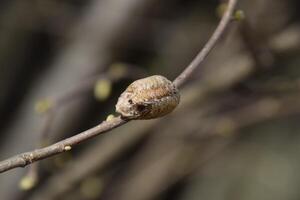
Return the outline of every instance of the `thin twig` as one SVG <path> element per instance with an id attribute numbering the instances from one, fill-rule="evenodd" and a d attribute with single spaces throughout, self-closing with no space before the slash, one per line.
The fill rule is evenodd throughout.
<path id="1" fill-rule="evenodd" d="M 109 121 L 105 121 L 98 125 L 99 126 L 94 127 L 76 135 L 56 143 L 44 148 L 37 149 L 33 151 L 23 153 L 10 158 L 1 162 L 0 163 L 0 173 L 17 167 L 24 167 L 36 161 L 70 150 L 73 146 L 93 137 L 111 130 L 128 122 L 128 121 L 121 119 L 121 117 L 117 117 Z"/>
<path id="2" fill-rule="evenodd" d="M 69 91 L 60 96 L 52 98 L 51 102 L 53 105 L 46 112 L 46 117 L 44 125 L 40 135 L 41 137 L 39 146 L 49 139 L 49 135 L 52 124 L 57 115 L 59 110 L 66 105 L 75 100 L 81 97 L 84 97 L 84 94 L 93 89 L 95 85 L 97 80 L 106 79 L 113 83 L 125 78 L 130 78 L 134 79 L 145 76 L 147 73 L 143 70 L 136 66 L 127 64 L 118 64 L 122 66 L 124 72 L 120 74 L 114 74 L 107 70 L 102 74 L 90 77 L 88 77 L 85 81 L 78 84 L 73 88 Z"/>
<path id="3" fill-rule="evenodd" d="M 41 132 L 40 133 L 40 138 L 36 148 L 40 148 L 46 145 L 50 139 L 49 136 L 53 123 L 60 109 L 71 102 L 81 97 L 90 90 L 95 86 L 97 80 L 104 79 L 109 79 L 113 83 L 114 83 L 124 78 L 133 78 L 135 79 L 142 76 L 146 75 L 145 71 L 133 65 L 124 64 L 120 64 L 125 72 L 117 74 L 109 71 L 115 66 L 113 66 L 108 70 L 102 74 L 96 76 L 88 77 L 83 84 L 81 83 L 69 91 L 65 93 L 61 96 L 53 98 L 52 103 L 53 104 L 45 113 L 45 121 Z M 23 177 L 32 177 L 32 179 L 37 180 L 38 176 L 38 162 L 29 166 L 28 173 Z"/>
<path id="4" fill-rule="evenodd" d="M 71 149 L 71 147 L 93 137 L 111 130 L 127 123 L 128 121 L 121 118 L 121 117 L 117 117 L 109 121 L 105 121 L 94 127 L 76 135 L 56 143 L 47 147 L 38 149 L 17 155 L 0 162 L 0 173 L 7 171 L 14 168 L 20 167 L 24 167 L 34 162 L 63 152 Z M 179 88 L 188 79 L 197 67 L 199 67 L 221 37 L 225 31 L 231 19 L 237 0 L 229 0 L 228 7 L 221 20 L 218 26 L 212 36 L 201 51 L 186 69 L 174 80 L 174 84 Z"/>
<path id="5" fill-rule="evenodd" d="M 197 68 L 202 64 L 205 59 L 209 54 L 216 44 L 220 39 L 224 33 L 230 21 L 236 5 L 237 4 L 237 0 L 229 0 L 227 9 L 222 18 L 218 26 L 209 40 L 205 45 L 203 48 L 189 65 L 173 82 L 177 87 L 181 87 L 183 83 L 185 83 L 195 70 Z"/>

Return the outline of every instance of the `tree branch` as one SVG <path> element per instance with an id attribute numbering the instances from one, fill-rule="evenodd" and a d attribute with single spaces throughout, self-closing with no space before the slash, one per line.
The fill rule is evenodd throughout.
<path id="1" fill-rule="evenodd" d="M 73 146 L 98 135 L 109 131 L 122 125 L 126 124 L 129 120 L 125 120 L 120 117 L 117 117 L 109 121 L 105 121 L 94 127 L 76 135 L 46 147 L 27 152 L 17 155 L 5 160 L 0 162 L 0 173 L 7 171 L 14 168 L 20 167 L 24 167 L 36 161 L 70 150 Z M 178 87 L 185 83 L 197 67 L 199 67 L 221 37 L 224 33 L 231 19 L 237 0 L 229 0 L 228 7 L 221 20 L 218 26 L 209 40 L 204 47 L 195 58 L 187 68 L 175 79 L 173 83 Z"/>
<path id="2" fill-rule="evenodd" d="M 104 133 L 108 131 L 129 122 L 120 118 L 122 117 L 117 117 L 111 120 L 102 122 L 102 123 L 94 127 L 76 135 L 46 147 L 23 153 L 10 158 L 6 160 L 0 162 L 0 173 L 17 167 L 24 167 L 36 161 L 61 153 L 65 151 L 71 150 L 72 146 L 73 146 L 98 135 L 101 133 Z"/>
<path id="3" fill-rule="evenodd" d="M 230 21 L 237 3 L 237 0 L 229 0 L 227 9 L 222 18 L 218 26 L 209 40 L 202 49 L 193 60 L 185 69 L 173 82 L 177 87 L 181 87 L 183 83 L 185 83 L 187 80 L 198 67 L 202 64 L 205 59 L 209 54 L 216 44 L 220 39 L 224 33 Z"/>

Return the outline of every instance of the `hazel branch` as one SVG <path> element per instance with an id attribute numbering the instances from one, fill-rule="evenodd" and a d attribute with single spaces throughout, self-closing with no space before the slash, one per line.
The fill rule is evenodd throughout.
<path id="1" fill-rule="evenodd" d="M 211 37 L 200 52 L 197 55 L 193 60 L 185 69 L 173 82 L 178 88 L 182 86 L 197 68 L 201 66 L 201 65 L 205 59 L 209 54 L 216 44 L 221 38 L 229 24 L 232 18 L 237 2 L 237 0 L 229 0 L 226 12 L 224 14 L 219 24 L 214 32 Z"/>
<path id="2" fill-rule="evenodd" d="M 105 121 L 94 127 L 83 132 L 46 147 L 23 153 L 19 154 L 0 162 L 0 173 L 7 171 L 14 168 L 20 167 L 24 167 L 36 161 L 44 159 L 69 150 L 74 146 L 86 140 L 94 137 L 98 135 L 109 131 L 127 123 L 130 120 L 125 120 L 120 117 L 116 117 L 108 121 Z M 185 70 L 175 79 L 173 83 L 178 87 L 182 86 L 189 78 L 196 68 L 200 66 L 224 33 L 232 17 L 237 1 L 238 0 L 229 0 L 227 9 L 213 34 L 206 44 L 203 48 L 191 63 L 191 64 L 187 66 Z"/>

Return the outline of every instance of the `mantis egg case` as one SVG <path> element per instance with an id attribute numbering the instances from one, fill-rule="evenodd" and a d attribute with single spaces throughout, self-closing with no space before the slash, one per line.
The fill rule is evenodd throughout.
<path id="1" fill-rule="evenodd" d="M 173 111 L 179 103 L 180 99 L 179 91 L 176 87 L 171 81 L 164 77 L 159 75 L 152 76 L 137 80 L 130 84 L 124 92 L 120 96 L 116 105 L 116 112 L 120 113 L 123 118 L 134 119 L 151 119 L 161 117 Z"/>

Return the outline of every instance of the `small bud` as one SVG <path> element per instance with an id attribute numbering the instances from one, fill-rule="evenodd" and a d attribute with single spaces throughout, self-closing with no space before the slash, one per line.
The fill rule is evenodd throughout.
<path id="1" fill-rule="evenodd" d="M 110 121 L 116 117 L 112 114 L 111 114 L 107 116 L 106 121 Z"/>
<path id="2" fill-rule="evenodd" d="M 41 114 L 45 113 L 46 112 L 53 106 L 53 103 L 48 99 L 43 99 L 45 100 L 40 100 L 35 103 L 34 109 L 36 113 Z"/>
<path id="3" fill-rule="evenodd" d="M 106 79 L 101 79 L 97 81 L 95 86 L 94 89 L 94 95 L 98 100 L 103 101 L 107 99 L 111 93 L 112 88 L 112 84 L 110 80 Z"/>
<path id="4" fill-rule="evenodd" d="M 228 7 L 228 4 L 226 3 L 221 3 L 217 8 L 217 16 L 221 18 L 224 14 L 226 11 Z M 233 20 L 240 21 L 244 19 L 245 19 L 245 14 L 243 10 L 236 10 L 233 15 L 232 18 Z"/>
<path id="5" fill-rule="evenodd" d="M 72 147 L 68 145 L 69 146 L 65 146 L 64 149 L 66 151 L 68 151 L 72 149 Z"/>
<path id="6" fill-rule="evenodd" d="M 241 21 L 245 19 L 245 14 L 243 10 L 237 10 L 234 14 L 234 19 L 237 21 Z"/>
<path id="7" fill-rule="evenodd" d="M 27 191 L 33 188 L 37 183 L 37 179 L 35 177 L 31 176 L 26 176 L 22 178 L 19 183 L 19 188 L 22 190 Z"/>

